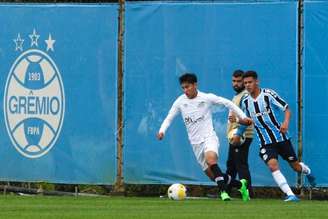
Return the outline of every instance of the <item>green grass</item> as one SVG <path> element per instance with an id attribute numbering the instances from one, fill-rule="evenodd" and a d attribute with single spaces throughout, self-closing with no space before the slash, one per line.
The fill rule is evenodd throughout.
<path id="1" fill-rule="evenodd" d="M 90 219 L 107 218 L 116 218 L 121 219 L 130 218 L 184 218 L 188 219 L 195 218 L 237 218 L 241 219 L 250 218 L 263 218 L 267 219 L 272 218 L 278 219 L 287 218 L 328 218 L 328 201 L 302 201 L 298 203 L 285 203 L 281 200 L 263 199 L 255 199 L 245 203 L 239 200 L 235 200 L 228 202 L 224 202 L 217 200 L 196 200 L 172 201 L 167 199 L 153 198 L 135 198 L 113 197 L 104 198 L 70 197 L 41 197 L 43 196 L 27 197 L 9 195 L 7 196 L 0 196 L 0 218 L 10 219 L 11 218 L 44 218 L 48 219 L 75 218 L 86 218 Z"/>

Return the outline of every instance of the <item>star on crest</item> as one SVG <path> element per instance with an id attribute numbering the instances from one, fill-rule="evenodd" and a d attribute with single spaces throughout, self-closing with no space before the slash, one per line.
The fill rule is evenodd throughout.
<path id="1" fill-rule="evenodd" d="M 46 48 L 47 52 L 49 50 L 54 51 L 54 47 L 53 47 L 56 40 L 53 40 L 50 33 L 49 34 L 48 40 L 45 40 L 45 41 L 47 45 L 47 50 Z"/>
<path id="2" fill-rule="evenodd" d="M 15 41 L 16 46 L 15 51 L 19 51 L 17 50 L 23 51 L 23 47 L 24 39 L 21 38 L 20 33 L 18 33 L 18 35 L 16 39 L 13 39 L 14 43 Z"/>
<path id="3" fill-rule="evenodd" d="M 38 40 L 40 36 L 39 34 L 38 36 L 35 29 L 33 29 L 33 34 L 30 34 L 29 36 L 31 40 L 31 46 L 32 48 L 34 44 L 37 48 L 38 46 Z"/>

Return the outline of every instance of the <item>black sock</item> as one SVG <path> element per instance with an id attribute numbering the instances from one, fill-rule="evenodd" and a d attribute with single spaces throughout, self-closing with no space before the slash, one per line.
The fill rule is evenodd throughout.
<path id="1" fill-rule="evenodd" d="M 240 181 L 235 179 L 231 180 L 230 186 L 231 185 L 233 187 L 237 188 L 241 188 L 242 185 Z"/>
<path id="2" fill-rule="evenodd" d="M 228 186 L 233 187 L 240 188 L 242 185 L 240 181 L 235 179 L 231 179 L 233 178 L 228 174 L 224 174 L 224 178 L 225 182 Z"/>
<path id="3" fill-rule="evenodd" d="M 231 176 L 228 174 L 223 174 L 224 176 L 225 183 L 228 185 L 230 185 L 232 181 Z"/>
<path id="4" fill-rule="evenodd" d="M 225 191 L 226 191 L 227 187 L 225 181 L 224 175 L 220 169 L 217 164 L 215 164 L 210 166 L 210 170 L 211 170 L 214 176 L 214 179 L 217 184 L 219 188 L 220 192 Z"/>

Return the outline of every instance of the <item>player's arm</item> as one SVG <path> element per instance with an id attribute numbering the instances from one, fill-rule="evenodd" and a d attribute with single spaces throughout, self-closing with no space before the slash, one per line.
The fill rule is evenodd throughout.
<path id="1" fill-rule="evenodd" d="M 161 125 L 161 126 L 157 134 L 157 136 L 158 140 L 162 140 L 164 137 L 166 131 L 172 122 L 173 120 L 179 112 L 179 109 L 177 105 L 177 101 L 175 101 L 170 110 L 168 114 Z"/>
<path id="2" fill-rule="evenodd" d="M 247 128 L 247 127 L 248 126 L 240 124 L 242 125 L 239 125 L 237 130 L 235 134 L 234 135 L 232 142 L 232 145 L 239 145 L 240 143 L 240 141 L 241 135 L 242 137 L 245 132 Z M 242 100 L 240 102 L 240 107 L 242 110 L 246 115 L 246 116 L 250 117 L 250 116 L 247 111 L 245 105 L 243 101 L 243 97 Z"/>
<path id="3" fill-rule="evenodd" d="M 225 98 L 217 96 L 213 94 L 209 94 L 209 97 L 212 103 L 219 105 L 223 105 L 229 109 L 231 111 L 237 116 L 236 121 L 237 122 L 243 125 L 247 125 L 247 126 L 252 124 L 252 120 L 246 116 L 244 112 L 236 105 L 231 101 Z"/>
<path id="4" fill-rule="evenodd" d="M 236 117 L 237 116 L 233 115 L 230 114 L 228 118 L 230 122 L 233 122 L 231 123 L 235 122 L 240 123 L 238 124 L 248 126 L 252 124 L 253 122 L 248 116 L 245 118 L 244 119 Z"/>
<path id="5" fill-rule="evenodd" d="M 267 93 L 269 93 L 270 102 L 276 107 L 283 111 L 284 111 L 284 120 L 280 128 L 280 130 L 282 133 L 286 133 L 288 131 L 290 119 L 291 117 L 291 112 L 286 101 L 279 96 L 275 91 L 268 89 L 267 88 Z"/>
<path id="6" fill-rule="evenodd" d="M 290 119 L 291 117 L 291 112 L 288 107 L 285 109 L 284 116 L 284 120 L 282 124 L 281 125 L 280 130 L 282 133 L 286 133 L 288 131 Z"/>

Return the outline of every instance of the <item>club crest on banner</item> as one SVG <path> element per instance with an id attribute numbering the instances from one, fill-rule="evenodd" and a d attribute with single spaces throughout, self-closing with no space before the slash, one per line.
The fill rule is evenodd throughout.
<path id="1" fill-rule="evenodd" d="M 60 134 L 64 118 L 65 110 L 65 96 L 63 83 L 60 72 L 56 64 L 51 57 L 49 53 L 54 53 L 55 49 L 54 45 L 56 41 L 49 32 L 46 40 L 41 41 L 42 38 L 35 29 L 26 37 L 20 33 L 13 39 L 15 52 L 19 54 L 11 66 L 7 78 L 4 95 L 4 114 L 7 131 L 13 145 L 20 154 L 29 158 L 38 158 L 48 153 L 55 144 Z M 25 47 L 29 49 L 24 50 Z"/>

